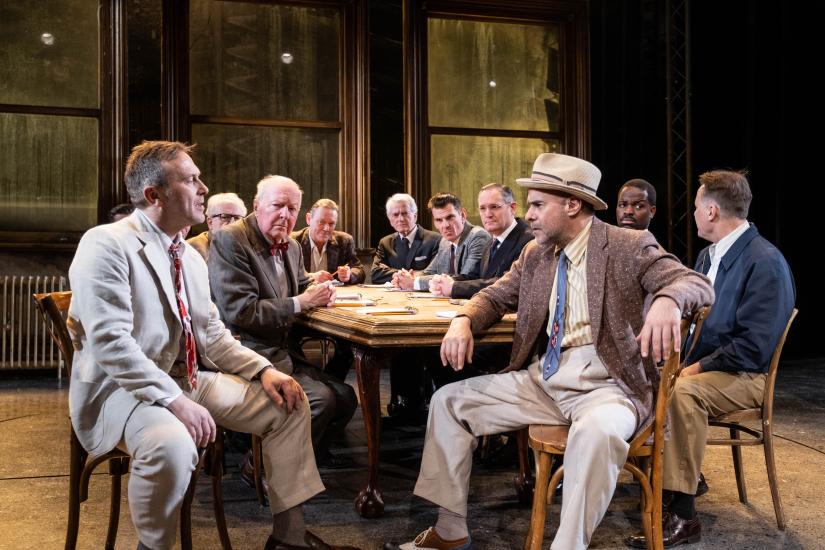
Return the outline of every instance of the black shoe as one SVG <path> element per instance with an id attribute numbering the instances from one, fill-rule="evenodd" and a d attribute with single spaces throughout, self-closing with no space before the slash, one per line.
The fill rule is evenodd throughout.
<path id="1" fill-rule="evenodd" d="M 413 427 L 417 427 L 426 426 L 428 414 L 427 406 L 423 403 L 415 405 L 411 404 L 402 398 L 396 403 L 390 403 L 387 408 L 389 416 L 382 419 L 383 426 L 394 428 L 406 426 Z"/>
<path id="2" fill-rule="evenodd" d="M 695 543 L 701 541 L 701 525 L 699 519 L 698 514 L 693 518 L 688 520 L 681 518 L 675 514 L 666 511 L 663 517 L 663 545 L 665 548 L 679 545 Z M 626 537 L 626 542 L 629 546 L 637 548 L 647 548 L 645 533 L 640 533 Z"/>
<path id="3" fill-rule="evenodd" d="M 316 464 L 318 469 L 323 470 L 338 470 L 352 468 L 355 466 L 355 462 L 351 457 L 345 456 L 337 456 L 328 451 L 321 457 L 316 457 Z"/>
<path id="4" fill-rule="evenodd" d="M 709 489 L 708 485 L 702 473 L 700 473 L 699 479 L 697 485 L 695 496 L 698 497 L 703 495 L 707 493 Z"/>

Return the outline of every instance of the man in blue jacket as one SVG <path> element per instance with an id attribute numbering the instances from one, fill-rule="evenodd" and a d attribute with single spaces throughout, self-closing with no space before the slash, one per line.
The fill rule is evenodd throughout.
<path id="1" fill-rule="evenodd" d="M 699 254 L 695 269 L 708 276 L 714 285 L 716 300 L 675 387 L 670 411 L 671 435 L 665 446 L 663 486 L 665 490 L 663 501 L 670 501 L 664 520 L 664 547 L 699 541 L 701 529 L 694 502 L 698 478 L 706 445 L 708 418 L 734 410 L 761 406 L 766 376 L 772 355 L 794 307 L 795 287 L 791 271 L 781 252 L 759 234 L 755 226 L 746 221 L 752 195 L 744 173 L 729 171 L 713 171 L 700 175 L 694 213 L 698 235 L 712 243 Z M 644 536 L 633 535 L 628 541 L 632 546 L 644 547 Z"/>

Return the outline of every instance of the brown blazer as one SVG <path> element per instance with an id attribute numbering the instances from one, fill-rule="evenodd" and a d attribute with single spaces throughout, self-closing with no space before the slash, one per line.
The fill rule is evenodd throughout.
<path id="1" fill-rule="evenodd" d="M 194 248 L 204 259 L 204 261 L 208 261 L 210 242 L 210 231 L 205 231 L 195 236 L 190 238 L 186 242 Z"/>
<path id="2" fill-rule="evenodd" d="M 340 265 L 348 265 L 351 269 L 351 275 L 347 284 L 359 284 L 364 282 L 366 275 L 362 265 L 355 252 L 354 238 L 345 232 L 335 231 L 332 238 L 328 243 L 326 248 L 327 262 L 326 271 L 334 273 Z M 311 244 L 309 232 L 309 227 L 291 233 L 290 237 L 299 243 L 302 251 L 304 266 L 307 272 L 311 270 Z"/>
<path id="3" fill-rule="evenodd" d="M 671 297 L 684 312 L 711 304 L 714 298 L 713 289 L 706 277 L 682 265 L 676 257 L 661 251 L 654 237 L 649 232 L 631 231 L 606 224 L 594 217 L 587 248 L 587 298 L 593 341 L 597 352 L 610 374 L 635 405 L 640 418 L 640 427 L 644 426 L 652 410 L 653 385 L 656 371 L 651 359 L 643 360 L 635 336 L 640 333 L 643 323 L 642 308 L 646 294 Z M 524 249 L 510 271 L 494 284 L 480 291 L 459 312 L 469 318 L 474 332 L 490 327 L 508 311 L 518 311 L 510 363 L 504 372 L 527 366 L 536 350 L 536 342 L 545 328 L 553 278 L 557 263 L 553 246 L 543 247 L 533 240 Z"/>

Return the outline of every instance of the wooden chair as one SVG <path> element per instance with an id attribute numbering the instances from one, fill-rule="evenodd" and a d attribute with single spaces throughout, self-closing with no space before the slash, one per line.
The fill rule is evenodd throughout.
<path id="1" fill-rule="evenodd" d="M 110 510 L 106 542 L 104 548 L 108 550 L 114 549 L 118 529 L 121 495 L 121 477 L 128 472 L 130 458 L 128 454 L 116 448 L 100 456 L 89 456 L 78 440 L 74 429 L 70 426 L 69 510 L 65 550 L 75 550 L 78 535 L 80 515 L 80 504 L 88 499 L 89 480 L 96 467 L 104 462 L 108 463 L 111 479 Z M 215 443 L 199 451 L 200 458 L 187 489 L 181 510 L 181 547 L 185 550 L 192 550 L 191 523 L 191 507 L 199 471 L 206 466 L 212 477 L 215 517 L 222 548 L 226 550 L 232 550 L 224 514 L 221 482 L 222 474 L 223 442 L 220 429 Z M 46 320 L 52 337 L 60 351 L 70 379 L 74 349 L 66 324 L 66 316 L 71 299 L 71 292 L 54 292 L 34 295 L 37 307 Z"/>
<path id="2" fill-rule="evenodd" d="M 776 472 L 772 426 L 773 428 L 773 408 L 775 383 L 782 350 L 790 328 L 798 312 L 797 308 L 793 309 L 784 331 L 773 353 L 764 389 L 762 407 L 732 411 L 716 417 L 709 418 L 709 426 L 728 428 L 730 433 L 730 439 L 712 438 L 707 441 L 707 445 L 726 445 L 731 447 L 732 458 L 740 502 L 747 504 L 748 502 L 742 459 L 741 446 L 763 445 L 767 473 L 778 529 L 785 530 L 784 512 L 780 497 Z M 747 421 L 761 421 L 762 431 L 740 424 Z M 742 439 L 739 432 L 743 432 L 752 437 Z"/>
<path id="3" fill-rule="evenodd" d="M 665 428 L 668 402 L 680 370 L 680 353 L 676 350 L 670 354 L 661 370 L 658 390 L 655 395 L 654 420 L 630 442 L 627 461 L 624 466 L 641 485 L 642 521 L 649 548 L 662 549 L 662 469 Z M 562 466 L 550 477 L 552 455 L 564 455 L 570 426 L 533 425 L 529 427 L 529 446 L 536 454 L 537 470 L 530 527 L 524 546 L 525 550 L 540 550 L 542 546 L 549 494 L 552 499 L 551 488 L 556 488 L 565 471 Z M 682 342 L 692 321 L 699 324 L 707 315 L 709 308 L 703 308 L 693 318 L 682 320 Z M 643 469 L 635 464 L 635 459 L 647 459 L 648 465 Z"/>

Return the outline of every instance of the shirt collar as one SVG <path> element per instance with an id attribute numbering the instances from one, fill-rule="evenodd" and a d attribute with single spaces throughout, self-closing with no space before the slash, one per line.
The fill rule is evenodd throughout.
<path id="1" fill-rule="evenodd" d="M 711 261 L 720 261 L 741 235 L 745 233 L 750 226 L 748 221 L 744 220 L 739 226 L 712 246 L 709 252 L 711 256 Z"/>
<path id="2" fill-rule="evenodd" d="M 509 235 L 512 231 L 517 225 L 517 221 L 515 218 L 512 222 L 504 232 L 495 238 L 499 241 L 499 244 L 503 244 L 504 241 Z"/>
<path id="3" fill-rule="evenodd" d="M 415 237 L 418 227 L 417 223 L 416 225 L 413 229 L 406 237 L 402 237 L 402 238 L 406 238 L 411 245 Z M 397 233 L 398 236 L 401 236 L 401 233 Z"/>
<path id="4" fill-rule="evenodd" d="M 311 249 L 312 251 L 317 252 L 322 255 L 325 253 L 328 243 L 329 242 L 325 242 L 323 247 L 319 252 L 318 250 L 315 242 L 311 237 L 310 240 Z"/>
<path id="5" fill-rule="evenodd" d="M 180 237 L 180 232 L 176 235 L 174 240 L 171 238 L 163 231 L 140 209 L 136 209 L 135 212 L 142 217 L 152 232 L 156 233 L 159 237 L 163 246 L 164 250 L 168 251 L 172 244 L 176 244 L 182 241 Z"/>

